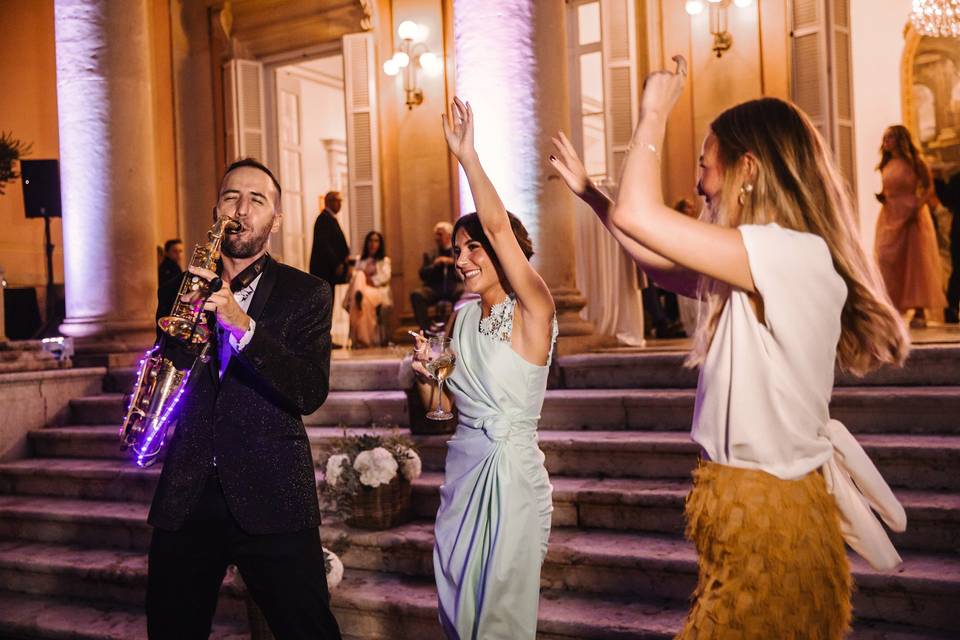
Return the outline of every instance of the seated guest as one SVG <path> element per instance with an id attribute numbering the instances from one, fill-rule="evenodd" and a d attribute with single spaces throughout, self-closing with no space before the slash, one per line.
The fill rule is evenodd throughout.
<path id="1" fill-rule="evenodd" d="M 456 272 L 452 244 L 452 224 L 448 222 L 438 222 L 433 229 L 437 250 L 431 253 L 424 253 L 422 266 L 419 272 L 423 287 L 411 293 L 411 301 L 417 323 L 424 332 L 431 330 L 431 320 L 428 313 L 428 307 L 441 301 L 449 301 L 451 308 L 464 292 L 462 282 Z M 440 318 L 438 322 L 444 324 L 447 318 Z"/>
<path id="2" fill-rule="evenodd" d="M 651 282 L 643 291 L 642 295 L 644 306 L 652 321 L 653 334 L 657 339 L 686 337 L 685 327 L 681 322 L 681 310 L 677 295 L 673 292 L 659 287 Z M 682 198 L 673 206 L 675 210 L 689 217 L 696 217 L 696 209 L 692 201 L 686 198 Z"/>
<path id="3" fill-rule="evenodd" d="M 351 276 L 348 290 L 343 303 L 344 308 L 348 311 L 350 320 L 350 333 L 354 347 L 368 347 L 378 344 L 378 327 L 377 308 L 381 306 L 392 306 L 390 287 L 391 271 L 390 258 L 385 256 L 385 246 L 382 234 L 376 231 L 370 231 L 365 238 L 362 253 Z"/>
<path id="4" fill-rule="evenodd" d="M 183 243 L 180 239 L 176 238 L 165 241 L 164 247 L 163 258 L 158 269 L 158 283 L 162 285 L 171 280 L 182 277 L 183 273 L 182 265 L 184 253 Z"/>

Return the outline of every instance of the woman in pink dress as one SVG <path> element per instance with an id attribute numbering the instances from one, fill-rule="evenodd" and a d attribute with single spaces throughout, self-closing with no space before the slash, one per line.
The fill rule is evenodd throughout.
<path id="1" fill-rule="evenodd" d="M 875 253 L 888 292 L 893 303 L 901 313 L 914 309 L 911 326 L 917 328 L 926 326 L 926 308 L 945 308 L 947 304 L 941 279 L 936 234 L 928 204 L 935 200 L 930 172 L 905 126 L 896 125 L 888 128 L 884 134 L 879 166 L 882 178 L 882 192 L 878 197 L 883 204 L 877 223 Z"/>

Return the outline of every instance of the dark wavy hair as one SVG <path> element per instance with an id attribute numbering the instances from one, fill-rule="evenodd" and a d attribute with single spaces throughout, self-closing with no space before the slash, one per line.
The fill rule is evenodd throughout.
<path id="1" fill-rule="evenodd" d="M 377 236 L 380 241 L 380 245 L 377 251 L 373 256 L 375 261 L 379 261 L 384 259 L 386 253 L 385 248 L 385 243 L 383 235 L 379 232 L 374 230 L 367 233 L 364 239 L 361 259 L 366 259 L 370 257 L 369 250 L 369 242 L 372 237 Z"/>
<path id="2" fill-rule="evenodd" d="M 463 229 L 469 238 L 480 243 L 493 263 L 501 283 L 508 284 L 498 257 L 482 227 L 478 214 L 474 212 L 460 217 L 454 225 L 452 236 L 455 239 L 459 230 Z M 519 218 L 512 213 L 507 212 L 512 231 L 523 253 L 528 260 L 534 255 L 533 245 L 529 233 Z"/>

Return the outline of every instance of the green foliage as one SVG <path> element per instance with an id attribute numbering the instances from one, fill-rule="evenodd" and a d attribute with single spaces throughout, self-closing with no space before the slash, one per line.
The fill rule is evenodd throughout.
<path id="1" fill-rule="evenodd" d="M 354 497 L 361 491 L 360 474 L 351 466 L 359 453 L 381 447 L 389 451 L 402 469 L 403 461 L 411 456 L 407 451 L 416 452 L 416 446 L 410 438 L 401 434 L 398 426 L 374 425 L 372 432 L 351 436 L 344 427 L 343 436 L 334 440 L 318 455 L 317 466 L 326 473 L 328 459 L 333 455 L 344 454 L 348 457 L 341 462 L 341 473 L 335 487 L 325 481 L 320 491 L 321 507 L 324 512 L 338 516 L 345 520 L 352 515 Z"/>
<path id="2" fill-rule="evenodd" d="M 31 152 L 32 146 L 12 137 L 12 133 L 4 132 L 0 132 L 0 195 L 5 195 L 4 187 L 6 183 L 20 177 L 14 168 L 14 164 L 22 158 L 26 156 Z"/>

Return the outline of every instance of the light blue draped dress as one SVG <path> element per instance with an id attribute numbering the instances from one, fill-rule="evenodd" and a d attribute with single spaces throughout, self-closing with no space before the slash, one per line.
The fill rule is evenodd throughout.
<path id="1" fill-rule="evenodd" d="M 459 640 L 533 640 L 536 635 L 541 566 L 546 553 L 551 523 L 552 489 L 537 440 L 537 428 L 546 388 L 549 367 L 531 364 L 513 350 L 510 339 L 515 301 L 512 297 L 494 308 L 484 323 L 495 335 L 480 333 L 481 311 L 479 300 L 460 309 L 452 334 L 451 346 L 457 357 L 454 373 L 447 381 L 459 413 L 459 426 L 449 443 L 437 521 L 434 566 L 438 590 L 440 620 L 448 638 Z"/>

